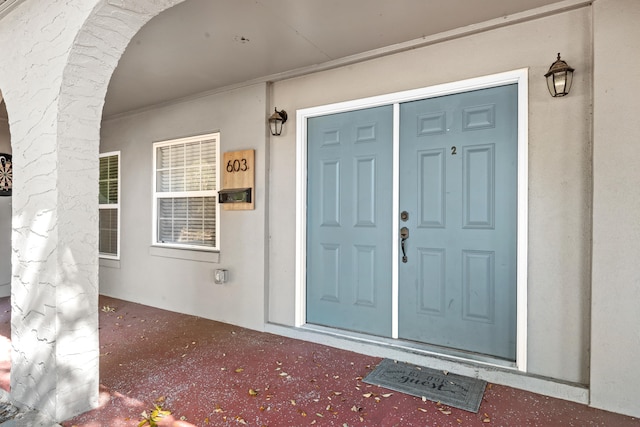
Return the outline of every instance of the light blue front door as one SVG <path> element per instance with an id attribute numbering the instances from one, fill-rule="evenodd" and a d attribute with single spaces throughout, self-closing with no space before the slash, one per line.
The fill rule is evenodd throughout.
<path id="1" fill-rule="evenodd" d="M 307 121 L 308 136 L 307 263 L 307 322 L 381 336 L 391 336 L 391 303 L 392 217 L 391 213 L 392 193 L 392 106 L 380 107 L 313 118 Z"/>
<path id="2" fill-rule="evenodd" d="M 515 360 L 516 322 L 517 105 L 517 85 L 511 85 L 399 104 L 399 162 L 393 165 L 393 105 L 310 118 L 307 122 L 308 179 L 307 186 L 307 322 L 320 325 L 387 337 L 396 336 L 401 339 Z M 403 257 L 402 246 L 398 245 L 398 277 L 392 277 L 392 227 L 405 228 L 408 236 L 404 241 L 405 263 Z M 396 166 L 399 178 L 399 194 L 393 194 L 393 170 Z M 392 222 L 394 197 L 399 202 L 398 224 Z M 393 308 L 397 308 L 397 331 L 392 330 Z M 397 307 L 392 307 L 394 283 L 397 291 Z"/>
<path id="3" fill-rule="evenodd" d="M 408 219 L 400 222 L 400 227 L 406 227 L 410 236 L 405 240 L 406 262 L 399 263 L 399 338 L 515 360 L 516 342 L 516 234 L 517 194 L 517 84 L 401 104 L 400 109 L 400 210 L 408 213 Z"/>

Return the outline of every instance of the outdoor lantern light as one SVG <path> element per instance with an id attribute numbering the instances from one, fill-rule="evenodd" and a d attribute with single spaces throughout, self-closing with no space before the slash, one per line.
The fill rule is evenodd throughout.
<path id="1" fill-rule="evenodd" d="M 275 136 L 281 135 L 283 125 L 287 120 L 288 116 L 285 110 L 278 111 L 277 108 L 274 108 L 274 113 L 270 116 L 268 120 L 270 128 L 271 134 Z"/>
<path id="2" fill-rule="evenodd" d="M 549 70 L 545 75 L 549 91 L 552 97 L 561 97 L 566 95 L 569 93 L 572 83 L 574 69 L 568 65 L 565 61 L 561 60 L 559 52 L 557 58 L 557 59 L 551 66 Z"/>

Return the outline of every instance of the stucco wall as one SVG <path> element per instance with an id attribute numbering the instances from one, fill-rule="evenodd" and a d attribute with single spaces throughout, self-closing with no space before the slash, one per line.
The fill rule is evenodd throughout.
<path id="1" fill-rule="evenodd" d="M 103 122 L 100 152 L 121 151 L 121 262 L 102 262 L 100 269 L 100 290 L 102 294 L 260 330 L 264 324 L 264 297 L 266 242 L 266 164 L 268 152 L 265 119 L 267 115 L 267 89 L 265 83 L 208 96 L 191 101 L 151 110 Z M 152 142 L 207 133 L 220 130 L 220 152 L 255 149 L 256 172 L 255 211 L 221 211 L 219 262 L 204 262 L 174 258 L 176 251 L 159 251 L 167 256 L 151 255 L 152 193 Z M 218 268 L 229 269 L 230 281 L 224 285 L 214 285 L 213 271 Z M 178 250 L 182 255 L 189 256 L 190 251 Z M 218 255 L 210 255 L 209 259 L 217 259 Z"/>
<path id="2" fill-rule="evenodd" d="M 640 417 L 640 371 L 640 266 L 640 123 L 638 116 L 640 108 L 640 4 L 637 0 L 597 0 L 594 4 L 595 64 L 594 87 L 594 134 L 593 273 L 591 389 L 592 406 Z"/>
<path id="3" fill-rule="evenodd" d="M 292 113 L 297 109 L 432 85 L 522 68 L 529 68 L 529 200 L 528 357 L 530 373 L 584 384 L 588 383 L 590 274 L 591 126 L 591 8 L 584 8 L 557 15 L 440 43 L 414 50 L 273 84 L 273 105 Z M 289 196 L 295 192 L 295 123 L 291 122 L 282 137 L 271 145 L 271 198 L 280 202 L 270 204 L 270 234 L 269 321 L 291 326 L 294 320 L 295 201 Z M 577 70 L 571 96 L 557 99 L 550 98 L 543 75 L 555 59 L 558 51 Z"/>
<path id="4" fill-rule="evenodd" d="M 0 297 L 10 296 L 11 268 L 11 197 L 0 197 Z M 11 149 L 10 134 L 7 120 L 0 118 L 0 153 L 11 153 Z M 5 109 L 4 104 L 0 104 L 0 108 Z"/>
<path id="5" fill-rule="evenodd" d="M 274 105 L 293 113 L 296 109 L 424 86 L 525 67 L 530 69 L 529 190 L 529 372 L 582 383 L 591 382 L 592 405 L 637 416 L 640 378 L 636 357 L 640 352 L 640 279 L 638 273 L 640 223 L 637 219 L 640 157 L 637 151 L 640 82 L 638 56 L 640 4 L 635 0 L 594 0 L 594 6 L 438 44 L 432 46 L 275 84 L 269 109 L 265 87 L 261 85 L 104 123 L 102 151 L 122 150 L 123 160 L 123 199 L 123 256 L 119 267 L 102 267 L 100 275 L 104 293 L 260 329 L 264 314 L 264 275 L 268 271 L 269 321 L 292 325 L 294 312 L 295 160 L 295 123 L 290 121 L 269 152 L 264 133 L 264 116 Z M 19 220 L 16 226 L 27 230 L 40 211 L 53 212 L 56 222 L 45 238 L 28 247 L 26 238 L 17 239 L 13 258 L 28 265 L 15 278 L 37 277 L 23 281 L 51 308 L 42 319 L 69 339 L 79 335 L 68 315 L 79 319 L 96 318 L 92 299 L 56 298 L 77 283 L 80 290 L 93 286 L 93 261 L 85 261 L 95 253 L 95 220 L 64 208 L 94 199 L 95 169 L 85 167 L 97 161 L 96 153 L 86 153 L 85 161 L 69 160 L 74 146 L 95 146 L 97 126 L 84 112 L 100 110 L 102 95 L 92 104 L 76 95 L 86 94 L 88 100 L 107 85 L 92 79 L 108 66 L 95 66 L 106 55 L 93 43 L 117 40 L 110 31 L 126 34 L 130 25 L 95 25 L 76 43 L 87 56 L 68 58 L 79 28 L 98 0 L 72 6 L 57 0 L 44 3 L 27 0 L 1 21 L 0 32 L 0 86 L 11 108 L 14 153 L 23 154 L 23 193 L 12 199 Z M 256 212 L 223 212 L 222 247 L 219 265 L 149 256 L 150 232 L 151 141 L 220 129 L 222 133 L 222 151 L 256 147 L 258 171 Z M 14 333 L 15 341 L 26 362 L 12 366 L 12 393 L 30 404 L 41 395 L 13 378 L 32 378 L 34 364 L 47 363 L 37 384 L 54 385 L 68 378 L 55 368 L 58 362 L 72 366 L 83 380 L 59 387 L 74 400 L 51 400 L 52 414 L 62 416 L 55 408 L 86 409 L 85 401 L 74 406 L 75 397 L 93 393 L 77 387 L 85 382 L 97 385 L 97 366 L 66 356 L 78 354 L 79 341 L 35 339 L 34 328 L 16 315 L 14 324 L 24 335 Z M 547 95 L 542 76 L 558 52 L 578 71 L 571 96 L 553 100 Z M 591 114 L 591 84 L 595 87 L 593 166 L 593 300 L 591 305 Z M 88 274 L 67 282 L 55 274 L 69 265 L 87 266 Z M 231 283 L 216 288 L 210 273 L 217 266 L 231 269 Z M 271 169 L 269 227 L 265 227 L 267 199 L 265 185 L 268 165 Z M 57 301 L 89 301 L 85 313 Z M 96 361 L 97 343 L 79 348 Z M 86 177 L 85 195 L 68 192 Z M 49 260 L 36 257 L 30 247 L 55 255 Z M 67 265 L 61 253 L 78 257 Z M 42 293 L 51 284 L 61 285 L 59 290 Z M 28 291 L 15 298 L 29 304 Z M 87 337 L 97 337 L 97 322 Z M 270 238 L 268 256 L 264 247 Z M 588 374 L 591 349 L 591 379 Z"/>

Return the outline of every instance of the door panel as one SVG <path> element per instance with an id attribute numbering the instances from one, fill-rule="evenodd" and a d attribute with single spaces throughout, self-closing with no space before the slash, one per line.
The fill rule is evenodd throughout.
<path id="1" fill-rule="evenodd" d="M 392 246 L 391 242 L 392 166 L 392 106 L 386 106 L 313 118 L 307 121 L 308 134 L 307 263 L 307 322 L 387 337 L 391 335 L 391 274 Z"/>
<path id="2" fill-rule="evenodd" d="M 405 103 L 400 106 L 400 210 L 409 212 L 409 220 L 401 225 L 410 228 L 410 236 L 406 242 L 408 260 L 399 264 L 399 334 L 400 338 L 515 360 L 516 326 L 516 248 L 517 178 L 517 85 L 512 85 Z"/>
<path id="3" fill-rule="evenodd" d="M 445 172 L 445 149 L 437 149 L 435 150 L 426 150 L 419 153 L 419 182 L 418 195 L 420 203 L 418 207 L 420 221 L 418 225 L 425 228 L 443 228 L 445 225 L 445 210 L 446 206 L 445 201 L 446 189 L 445 185 L 446 181 Z"/>

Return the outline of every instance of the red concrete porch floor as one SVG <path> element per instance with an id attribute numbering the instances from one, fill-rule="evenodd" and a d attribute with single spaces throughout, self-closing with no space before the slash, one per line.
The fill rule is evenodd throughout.
<path id="1" fill-rule="evenodd" d="M 615 427 L 640 426 L 640 420 L 495 384 L 489 384 L 477 414 L 456 409 L 363 383 L 362 379 L 379 362 L 378 358 L 242 328 L 106 297 L 100 297 L 100 407 L 61 424 L 66 427 L 139 426 L 142 411 L 150 412 L 156 403 L 172 413 L 158 425 L 179 427 L 200 426 L 364 426 L 504 426 L 608 426 Z M 0 300 L 0 385 L 8 390 L 10 307 L 8 297 Z"/>

